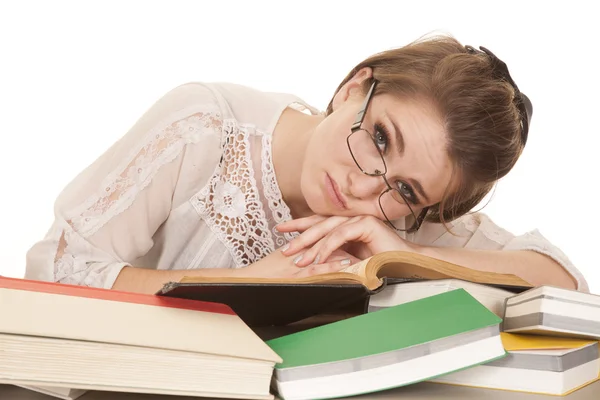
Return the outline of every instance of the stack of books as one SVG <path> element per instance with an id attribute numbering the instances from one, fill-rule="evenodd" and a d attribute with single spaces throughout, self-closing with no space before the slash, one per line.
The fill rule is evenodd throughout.
<path id="1" fill-rule="evenodd" d="M 566 395 L 600 378 L 600 355 L 598 341 L 600 337 L 600 296 L 547 286 L 542 286 L 508 297 L 505 302 L 502 329 L 503 346 L 507 352 L 507 357 L 471 369 L 449 374 L 434 380 L 435 382 L 554 395 Z"/>
<path id="2" fill-rule="evenodd" d="M 274 366 L 283 360 L 226 305 L 76 286 L 0 277 L 0 382 L 17 385 L 65 398 L 75 398 L 82 394 L 82 390 L 98 390 L 179 395 L 258 399 L 272 399 L 270 384 Z"/>
<path id="3" fill-rule="evenodd" d="M 516 276 L 477 271 L 411 253 L 391 252 L 376 255 L 343 271 L 298 280 L 189 278 L 167 283 L 156 296 L 0 277 L 0 383 L 14 384 L 68 400 L 76 399 L 87 390 L 95 390 L 234 398 L 299 400 L 337 398 L 386 390 L 423 381 L 497 389 L 564 395 L 600 379 L 600 296 L 546 286 L 534 287 Z"/>

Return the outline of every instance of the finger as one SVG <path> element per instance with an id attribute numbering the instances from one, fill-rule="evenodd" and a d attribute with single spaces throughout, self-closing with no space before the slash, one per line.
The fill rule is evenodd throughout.
<path id="1" fill-rule="evenodd" d="M 299 277 L 305 277 L 323 274 L 328 273 L 337 272 L 346 268 L 360 261 L 360 260 L 354 257 L 350 256 L 343 259 L 320 264 L 316 264 L 306 268 L 301 269 L 301 271 L 296 274 Z"/>
<path id="2" fill-rule="evenodd" d="M 348 220 L 348 217 L 343 217 L 338 216 L 334 217 L 330 217 L 314 225 L 307 229 L 297 237 L 290 241 L 282 250 L 283 254 L 287 256 L 293 255 L 311 246 L 323 238 L 331 231 Z"/>
<path id="3" fill-rule="evenodd" d="M 327 219 L 329 217 L 318 215 L 313 215 L 308 217 L 289 220 L 281 223 L 275 226 L 276 231 L 283 233 L 286 232 L 302 232 L 314 225 L 318 223 Z"/>
<path id="4" fill-rule="evenodd" d="M 352 220 L 339 226 L 332 230 L 303 254 L 301 260 L 294 260 L 296 265 L 300 267 L 305 267 L 312 263 L 316 264 L 329 258 L 333 252 L 340 248 L 349 242 L 360 242 L 366 240 L 368 236 L 369 223 L 356 220 Z"/>

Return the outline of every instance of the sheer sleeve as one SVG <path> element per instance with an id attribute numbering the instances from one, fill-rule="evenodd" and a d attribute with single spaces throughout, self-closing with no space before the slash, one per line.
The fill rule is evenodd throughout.
<path id="1" fill-rule="evenodd" d="M 485 250 L 531 250 L 550 257 L 562 266 L 576 281 L 578 290 L 589 292 L 589 286 L 580 271 L 576 268 L 563 251 L 553 244 L 536 229 L 520 235 L 515 235 L 507 231 L 496 224 L 484 213 L 473 213 L 464 216 L 452 222 L 452 232 L 448 232 L 442 224 L 425 223 L 412 239 L 415 243 L 443 247 L 458 247 Z"/>
<path id="2" fill-rule="evenodd" d="M 59 195 L 54 206 L 55 220 L 45 237 L 30 248 L 26 257 L 26 278 L 97 287 L 111 288 L 122 268 L 147 252 L 153 245 L 153 235 L 170 214 L 178 187 L 194 179 L 184 177 L 184 165 L 193 164 L 195 169 L 205 168 L 210 174 L 218 161 L 219 144 L 222 122 L 218 104 L 212 92 L 202 84 L 189 83 L 173 89 L 156 102 L 133 126 L 124 136 L 70 182 Z"/>

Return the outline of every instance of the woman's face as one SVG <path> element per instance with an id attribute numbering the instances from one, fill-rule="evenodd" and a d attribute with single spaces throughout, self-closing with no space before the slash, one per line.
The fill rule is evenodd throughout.
<path id="1" fill-rule="evenodd" d="M 434 108 L 425 101 L 399 99 L 389 94 L 376 95 L 372 97 L 360 130 L 349 138 L 351 153 L 347 141 L 353 124 L 366 96 L 359 93 L 360 73 L 340 90 L 334 99 L 334 111 L 317 126 L 309 142 L 301 173 L 301 188 L 308 205 L 314 213 L 322 215 L 341 215 L 346 216 L 369 215 L 384 219 L 381 207 L 385 210 L 385 214 L 391 221 L 412 214 L 404 198 L 417 216 L 424 207 L 439 203 L 451 180 L 451 163 L 446 150 L 447 143 L 445 130 Z M 401 192 L 403 197 L 389 192 L 380 199 L 380 194 L 388 188 L 382 176 L 370 176 L 363 173 L 354 159 L 358 161 L 362 169 L 372 173 L 385 170 L 376 149 L 381 151 L 387 170 L 385 176 L 390 185 Z M 375 143 L 368 137 L 369 132 L 375 139 Z"/>

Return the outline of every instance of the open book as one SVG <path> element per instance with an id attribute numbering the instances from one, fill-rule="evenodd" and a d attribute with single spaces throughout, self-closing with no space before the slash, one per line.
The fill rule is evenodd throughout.
<path id="1" fill-rule="evenodd" d="M 361 314 L 367 311 L 369 297 L 390 284 L 423 280 L 456 279 L 503 288 L 519 293 L 534 286 L 514 275 L 475 270 L 441 260 L 415 253 L 402 251 L 391 251 L 380 253 L 340 271 L 302 278 L 251 278 L 229 277 L 184 277 L 178 282 L 168 282 L 157 294 L 161 296 L 167 296 L 209 301 L 227 304 L 250 326 L 283 325 L 326 312 L 343 309 L 347 309 L 357 314 Z"/>
<path id="2" fill-rule="evenodd" d="M 487 285 L 523 288 L 530 288 L 534 286 L 515 275 L 482 271 L 468 268 L 416 253 L 401 251 L 391 251 L 377 254 L 340 271 L 302 278 L 243 278 L 229 277 L 225 278 L 213 277 L 185 277 L 179 282 L 186 283 L 210 283 L 214 282 L 223 283 L 270 283 L 281 284 L 285 283 L 304 284 L 334 283 L 339 284 L 360 284 L 374 292 L 384 284 L 384 279 L 421 280 L 428 280 L 453 278 Z"/>

